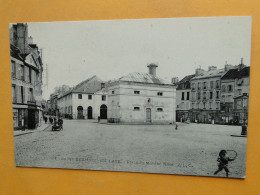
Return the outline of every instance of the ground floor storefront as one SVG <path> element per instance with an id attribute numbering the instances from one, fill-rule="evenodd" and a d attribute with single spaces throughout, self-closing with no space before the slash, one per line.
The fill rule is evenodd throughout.
<path id="1" fill-rule="evenodd" d="M 42 121 L 42 109 L 39 107 L 35 105 L 34 106 L 28 105 L 13 105 L 13 124 L 14 130 L 33 129 L 34 129 L 41 125 Z"/>
<path id="2" fill-rule="evenodd" d="M 186 111 L 181 110 L 177 110 L 176 113 L 176 121 L 179 122 L 192 122 L 197 123 L 212 124 L 216 124 L 235 125 L 241 125 L 245 123 L 243 122 L 247 123 L 247 111 L 243 110 L 244 111 L 230 112 L 225 112 L 218 110 L 209 110 L 194 109 L 190 110 L 184 110 Z"/>

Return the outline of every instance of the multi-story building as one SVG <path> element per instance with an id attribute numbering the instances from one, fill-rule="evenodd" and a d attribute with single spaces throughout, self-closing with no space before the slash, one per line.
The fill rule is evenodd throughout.
<path id="1" fill-rule="evenodd" d="M 107 114 L 107 92 L 105 88 L 105 82 L 100 79 L 96 76 L 94 76 L 80 83 L 71 89 L 64 93 L 58 96 L 57 101 L 57 105 L 60 115 L 70 118 L 75 119 L 91 119 L 106 118 Z"/>
<path id="2" fill-rule="evenodd" d="M 246 118 L 247 121 L 248 104 L 249 90 L 249 77 L 250 67 L 246 67 L 241 60 L 241 64 L 238 65 L 236 69 L 232 69 L 227 72 L 226 73 L 226 74 L 222 76 L 221 81 L 221 110 L 223 122 L 226 124 L 242 124 Z"/>
<path id="3" fill-rule="evenodd" d="M 176 90 L 176 106 L 177 104 L 176 111 L 176 121 L 180 122 L 189 121 L 190 119 L 191 100 L 191 86 L 190 82 L 193 77 L 195 77 L 195 74 L 191 75 L 189 75 L 184 77 L 181 81 L 178 82 L 178 86 Z"/>
<path id="4" fill-rule="evenodd" d="M 28 29 L 26 24 L 19 23 L 11 26 L 10 31 L 10 43 L 11 65 L 12 86 L 13 108 L 13 115 L 14 129 L 33 129 L 40 125 L 41 125 L 42 115 L 42 75 L 43 67 L 42 60 L 40 54 L 41 54 L 36 44 L 33 44 L 31 37 L 28 37 Z"/>
<path id="5" fill-rule="evenodd" d="M 109 83 L 108 90 L 108 122 L 138 124 L 142 123 L 163 124 L 171 124 L 175 122 L 176 104 L 176 89 L 175 85 L 166 82 L 156 76 L 156 69 L 157 65 L 153 64 L 148 65 L 149 69 L 149 73 L 139 73 L 137 72 L 128 74 L 127 76 L 124 76 L 119 79 Z"/>
<path id="6" fill-rule="evenodd" d="M 218 69 L 214 66 L 210 66 L 207 72 L 201 69 L 196 69 L 196 74 L 191 80 L 191 114 L 191 121 L 195 122 L 208 123 L 220 123 L 219 112 L 220 108 L 221 86 L 221 76 L 225 73 L 225 69 Z"/>

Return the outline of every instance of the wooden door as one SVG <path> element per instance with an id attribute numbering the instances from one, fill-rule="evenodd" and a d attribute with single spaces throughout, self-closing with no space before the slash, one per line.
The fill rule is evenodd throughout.
<path id="1" fill-rule="evenodd" d="M 151 108 L 146 108 L 146 122 L 151 122 Z"/>

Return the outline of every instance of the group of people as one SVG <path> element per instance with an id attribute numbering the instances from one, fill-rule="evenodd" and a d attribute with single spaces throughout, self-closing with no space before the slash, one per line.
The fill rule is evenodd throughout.
<path id="1" fill-rule="evenodd" d="M 60 117 L 52 116 L 46 117 L 48 116 L 44 116 L 45 125 L 46 124 L 47 124 L 49 120 L 49 124 L 56 126 L 57 125 L 62 126 L 63 122 L 63 119 Z"/>

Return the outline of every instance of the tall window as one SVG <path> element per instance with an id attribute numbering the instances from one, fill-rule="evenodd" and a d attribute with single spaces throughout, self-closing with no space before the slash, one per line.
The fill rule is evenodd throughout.
<path id="1" fill-rule="evenodd" d="M 88 95 L 88 99 L 91 100 L 92 99 L 92 95 Z"/>
<path id="2" fill-rule="evenodd" d="M 225 85 L 222 85 L 222 92 L 225 92 Z"/>
<path id="3" fill-rule="evenodd" d="M 216 102 L 216 109 L 219 109 L 219 102 Z"/>
<path id="4" fill-rule="evenodd" d="M 216 82 L 216 88 L 220 88 L 220 83 L 218 79 Z"/>
<path id="5" fill-rule="evenodd" d="M 196 89 L 195 88 L 195 83 L 192 83 L 192 90 Z"/>
<path id="6" fill-rule="evenodd" d="M 11 68 L 12 74 L 12 78 L 16 78 L 16 69 L 15 62 L 13 61 L 11 61 Z"/>
<path id="7" fill-rule="evenodd" d="M 200 92 L 198 92 L 197 95 L 198 100 L 200 100 Z"/>
<path id="8" fill-rule="evenodd" d="M 233 91 L 232 85 L 228 85 L 228 91 L 231 92 Z"/>
<path id="9" fill-rule="evenodd" d="M 12 93 L 13 103 L 17 103 L 16 89 L 16 86 L 14 85 L 12 85 Z"/>
<path id="10" fill-rule="evenodd" d="M 190 92 L 187 92 L 187 95 L 186 100 L 189 100 L 190 98 Z"/>
<path id="11" fill-rule="evenodd" d="M 24 67 L 25 66 L 21 65 L 20 70 L 20 77 L 23 82 L 24 80 Z"/>
<path id="12" fill-rule="evenodd" d="M 21 86 L 21 103 L 24 103 L 24 88 L 25 87 Z"/>
<path id="13" fill-rule="evenodd" d="M 212 85 L 214 85 L 212 80 L 211 82 L 210 80 L 210 87 L 212 90 L 214 86 Z"/>
<path id="14" fill-rule="evenodd" d="M 140 94 L 140 91 L 134 91 L 134 94 Z"/>
<path id="15" fill-rule="evenodd" d="M 198 90 L 202 89 L 201 88 L 201 85 L 199 81 L 198 83 Z"/>
<path id="16" fill-rule="evenodd" d="M 78 99 L 82 99 L 82 94 L 78 94 Z"/>
<path id="17" fill-rule="evenodd" d="M 30 88 L 29 91 L 29 101 L 33 101 L 33 88 Z"/>
<path id="18" fill-rule="evenodd" d="M 216 91 L 216 98 L 219 99 L 219 91 Z"/>
<path id="19" fill-rule="evenodd" d="M 184 100 L 184 96 L 185 94 L 186 93 L 182 92 L 182 96 L 181 100 Z"/>
<path id="20" fill-rule="evenodd" d="M 29 82 L 32 83 L 32 70 L 33 69 L 29 68 Z"/>
<path id="21" fill-rule="evenodd" d="M 213 92 L 210 92 L 210 99 L 213 99 Z"/>
<path id="22" fill-rule="evenodd" d="M 203 89 L 207 89 L 207 82 L 204 82 L 203 85 Z"/>
<path id="23" fill-rule="evenodd" d="M 106 101 L 106 95 L 102 95 L 102 101 Z"/>
<path id="24" fill-rule="evenodd" d="M 203 99 L 206 99 L 206 92 L 203 92 Z"/>

